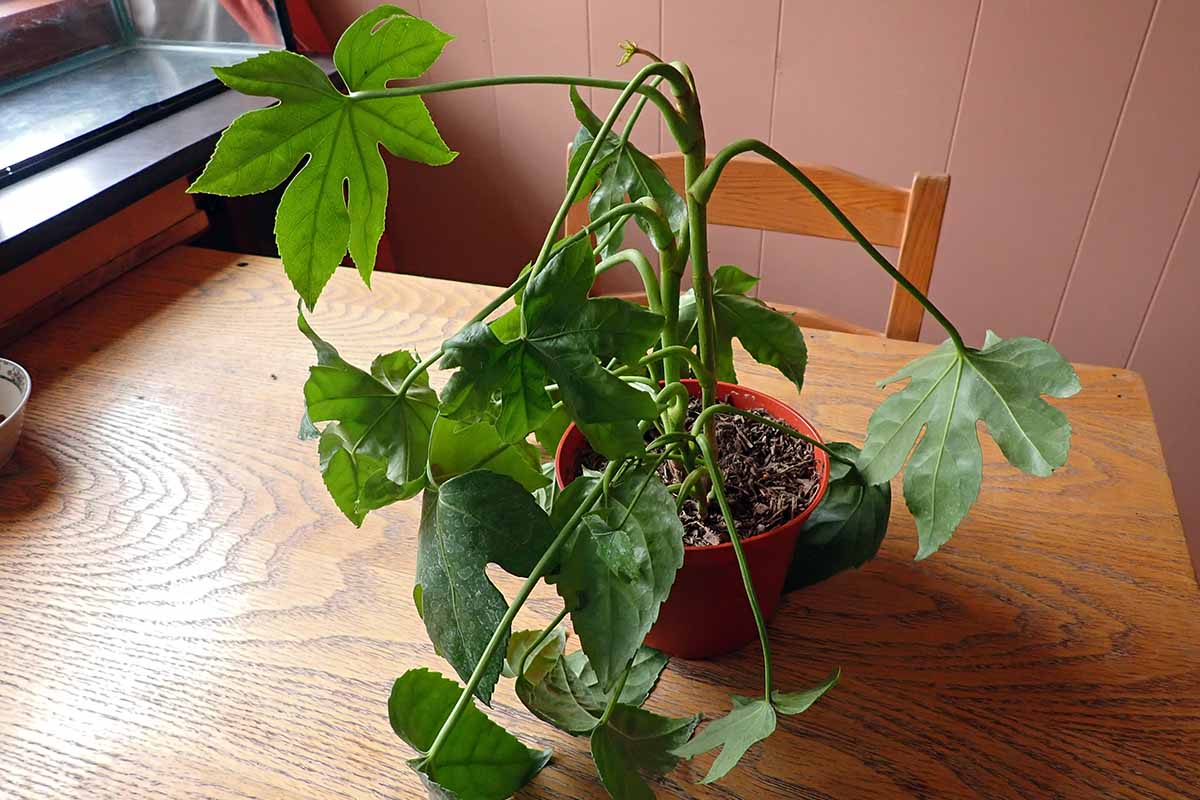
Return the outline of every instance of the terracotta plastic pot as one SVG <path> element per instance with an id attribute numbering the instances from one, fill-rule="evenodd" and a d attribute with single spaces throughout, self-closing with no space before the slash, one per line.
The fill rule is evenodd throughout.
<path id="1" fill-rule="evenodd" d="M 713 546 L 685 547 L 684 563 L 676 575 L 672 590 L 647 636 L 646 643 L 673 656 L 688 658 L 707 658 L 730 652 L 758 638 L 739 571 L 732 543 Z M 777 610 L 801 525 L 823 497 L 828 486 L 829 466 L 827 453 L 818 449 L 814 454 L 821 483 L 812 503 L 798 516 L 777 528 L 741 540 L 762 612 L 769 620 Z M 803 415 L 776 399 L 748 387 L 718 382 L 717 396 L 734 406 L 748 410 L 763 409 L 819 442 L 823 440 Z M 565 432 L 556 452 L 556 476 L 560 487 L 574 480 L 580 455 L 587 449 L 586 439 L 573 423 Z M 700 394 L 696 381 L 683 381 L 693 396 Z"/>

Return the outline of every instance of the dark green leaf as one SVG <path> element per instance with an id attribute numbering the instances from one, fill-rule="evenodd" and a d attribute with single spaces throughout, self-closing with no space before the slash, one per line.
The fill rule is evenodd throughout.
<path id="1" fill-rule="evenodd" d="M 537 448 L 524 441 L 510 443 L 503 441 L 493 426 L 485 422 L 464 424 L 439 416 L 433 425 L 429 448 L 429 465 L 431 474 L 439 483 L 476 469 L 485 469 L 513 478 L 530 492 L 547 486 L 551 481 L 542 472 Z"/>
<path id="2" fill-rule="evenodd" d="M 612 695 L 603 689 L 585 654 L 581 650 L 565 655 L 559 654 L 550 668 L 540 675 L 531 667 L 527 667 L 525 676 L 518 676 L 516 690 L 519 697 L 529 710 L 541 719 L 569 733 L 580 735 L 591 732 Z M 668 661 L 666 655 L 644 645 L 636 653 L 630 667 L 630 673 L 618 700 L 626 705 L 640 706 L 651 693 Z"/>
<path id="3" fill-rule="evenodd" d="M 507 601 L 486 575 L 486 565 L 493 562 L 511 574 L 527 577 L 556 534 L 549 520 L 527 491 L 512 479 L 486 470 L 478 470 L 450 479 L 436 492 L 426 491 L 418 543 L 416 578 L 422 589 L 423 618 L 431 641 L 464 680 L 468 679 L 507 610 Z M 507 630 L 504 645 L 493 655 L 475 694 L 487 704 L 500 674 L 507 645 Z"/>
<path id="4" fill-rule="evenodd" d="M 776 729 L 776 715 L 774 707 L 762 697 L 750 698 L 733 694 L 733 708 L 727 715 L 710 722 L 689 742 L 673 751 L 675 755 L 687 759 L 716 748 L 722 748 L 702 782 L 706 785 L 723 777 L 733 768 L 752 745 L 769 737 Z"/>
<path id="5" fill-rule="evenodd" d="M 981 419 L 1009 462 L 1031 475 L 1046 476 L 1066 462 L 1071 429 L 1065 415 L 1040 398 L 1044 394 L 1065 399 L 1081 388 L 1073 367 L 1045 342 L 1025 337 L 1005 340 L 988 331 L 983 348 L 959 353 L 949 341 L 907 365 L 880 385 L 908 378 L 910 384 L 884 401 L 870 419 L 859 466 L 867 482 L 878 485 L 894 477 L 912 452 L 904 477 L 904 494 L 909 509 L 916 520 L 920 542 L 917 559 L 927 557 L 947 541 L 976 499 L 982 478 L 982 460 L 976 425 Z"/>
<path id="6" fill-rule="evenodd" d="M 230 67 L 214 68 L 219 79 L 237 92 L 280 99 L 280 104 L 242 115 L 222 134 L 211 160 L 189 191 L 241 196 L 266 191 L 284 181 L 307 154 L 307 162 L 284 191 L 276 217 L 275 237 L 289 279 L 310 309 L 348 249 L 364 280 L 369 282 L 385 220 L 388 180 L 379 146 L 400 157 L 432 165 L 448 164 L 456 155 L 445 146 L 420 97 L 357 99 L 336 90 L 316 63 L 288 51 L 270 51 Z M 448 37 L 431 25 L 390 6 L 369 13 L 352 25 L 334 56 L 350 89 L 382 88 L 389 78 L 416 77 L 440 52 Z"/>
<path id="7" fill-rule="evenodd" d="M 404 370 L 416 362 L 413 356 L 402 351 L 377 357 L 373 368 L 385 381 L 344 361 L 333 347 L 318 336 L 301 313 L 298 319 L 299 329 L 310 339 L 319 357 L 304 387 L 307 419 L 314 422 L 329 421 L 322 434 L 319 448 L 323 478 L 338 507 L 358 526 L 368 511 L 415 495 L 423 487 L 430 432 L 437 411 L 437 398 L 424 375 L 401 397 L 389 381 L 388 370 Z"/>
<path id="8" fill-rule="evenodd" d="M 444 390 L 443 415 L 462 421 L 475 421 L 495 412 L 497 431 L 507 441 L 518 441 L 551 421 L 553 405 L 545 387 L 551 381 L 557 383 L 567 413 L 579 423 L 609 426 L 601 432 L 613 434 L 591 444 L 611 458 L 626 455 L 630 450 L 616 451 L 612 444 L 642 446 L 636 420 L 653 418 L 658 412 L 652 396 L 627 384 L 602 367 L 597 359 L 617 358 L 626 363 L 638 360 L 661 332 L 662 317 L 633 304 L 612 298 L 587 299 L 593 277 L 589 244 L 585 240 L 558 250 L 527 286 L 521 307 L 526 319 L 526 335 L 503 343 L 486 323 L 473 324 L 445 343 L 443 365 L 459 368 Z M 498 397 L 499 411 L 491 412 Z"/>
<path id="9" fill-rule="evenodd" d="M 673 769 L 680 758 L 671 751 L 685 744 L 699 721 L 699 715 L 683 718 L 669 718 L 632 706 L 617 704 L 606 724 L 595 729 L 591 736 L 591 749 L 598 773 L 610 795 L 616 800 L 653 800 L 654 795 L 643 776 L 657 777 Z"/>
<path id="10" fill-rule="evenodd" d="M 620 137 L 610 131 L 607 135 L 594 165 L 584 186 L 592 191 L 588 213 L 592 220 L 628 199 L 634 201 L 647 197 L 654 200 L 671 230 L 678 235 L 686 225 L 686 204 L 654 161 L 628 142 L 620 149 Z M 569 177 L 577 172 L 584 154 L 603 124 L 572 87 L 571 99 L 576 115 L 582 126 L 572 146 L 569 170 Z M 608 255 L 618 250 L 621 238 L 618 233 L 604 255 Z M 656 232 L 643 220 L 637 217 L 637 223 L 653 238 Z M 665 249 L 672 243 L 654 241 L 656 248 Z M 595 231 L 597 238 L 604 238 L 606 227 Z"/>
<path id="11" fill-rule="evenodd" d="M 623 531 L 638 554 L 636 577 L 610 569 L 600 552 L 603 546 L 587 528 L 580 528 L 565 547 L 559 574 L 553 578 L 571 613 L 574 629 L 602 687 L 611 687 L 641 644 L 667 596 L 683 558 L 683 528 L 674 509 L 674 499 L 656 475 L 641 470 L 629 472 L 613 485 L 592 511 L 604 519 L 609 529 Z M 569 516 L 595 480 L 581 476 L 563 491 L 553 513 L 556 522 Z"/>
<path id="12" fill-rule="evenodd" d="M 412 759 L 409 763 L 442 790 L 449 792 L 458 800 L 502 800 L 509 797 L 527 783 L 549 760 L 551 753 L 527 748 L 470 702 L 432 761 L 427 758 Z M 423 668 L 410 670 L 395 682 L 388 702 L 389 718 L 393 730 L 403 740 L 422 754 L 427 752 L 461 694 L 462 688 L 456 683 L 435 672 Z"/>
<path id="13" fill-rule="evenodd" d="M 759 300 L 745 295 L 759 281 L 731 264 L 719 268 L 714 277 L 714 311 L 717 337 L 716 350 L 718 380 L 736 382 L 731 341 L 735 337 L 757 362 L 775 367 L 801 391 L 807 360 L 807 351 L 803 334 L 790 317 L 772 309 Z M 697 341 L 695 296 L 693 290 L 689 290 L 681 298 L 679 318 L 680 322 L 680 340 L 693 347 Z"/>
<path id="14" fill-rule="evenodd" d="M 860 567 L 875 556 L 886 533 L 890 511 L 890 482 L 871 486 L 857 468 L 836 459 L 830 459 L 830 484 L 822 501 L 806 521 L 800 533 L 787 579 L 786 591 L 816 583 L 846 569 Z M 849 443 L 835 442 L 828 445 L 834 452 L 851 461 L 859 457 L 859 449 Z"/>
<path id="15" fill-rule="evenodd" d="M 778 712 L 788 715 L 796 715 L 804 712 L 839 682 L 841 674 L 840 669 L 835 669 L 823 682 L 807 690 L 789 693 L 773 691 L 771 695 L 773 705 Z"/>

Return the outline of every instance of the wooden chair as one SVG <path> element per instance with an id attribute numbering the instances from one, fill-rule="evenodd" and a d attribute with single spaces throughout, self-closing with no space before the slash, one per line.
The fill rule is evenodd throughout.
<path id="1" fill-rule="evenodd" d="M 874 245 L 899 247 L 898 269 L 922 292 L 928 292 L 950 181 L 949 175 L 915 175 L 910 188 L 890 186 L 834 167 L 796 163 L 836 203 Z M 775 164 L 750 153 L 736 158 L 726 166 L 708 205 L 709 223 L 846 240 L 852 239 L 819 202 Z M 917 341 L 924 314 L 923 306 L 897 285 L 893 290 L 885 330 L 881 332 L 807 308 L 771 303 L 776 309 L 790 314 L 799 326 Z M 653 156 L 677 191 L 683 193 L 683 156 L 677 152 Z M 588 220 L 585 200 L 572 206 L 567 217 L 567 232 L 579 230 Z M 621 296 L 644 302 L 644 294 L 630 293 Z"/>

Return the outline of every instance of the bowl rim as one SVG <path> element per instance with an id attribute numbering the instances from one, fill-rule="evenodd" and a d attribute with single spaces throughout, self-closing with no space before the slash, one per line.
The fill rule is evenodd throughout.
<path id="1" fill-rule="evenodd" d="M 3 429 L 16 420 L 25 407 L 31 394 L 32 386 L 32 379 L 28 371 L 21 364 L 8 358 L 0 357 L 0 364 L 10 365 L 18 370 L 24 375 L 25 381 L 25 386 L 21 396 L 12 412 L 8 414 L 4 420 L 0 421 L 0 429 Z"/>

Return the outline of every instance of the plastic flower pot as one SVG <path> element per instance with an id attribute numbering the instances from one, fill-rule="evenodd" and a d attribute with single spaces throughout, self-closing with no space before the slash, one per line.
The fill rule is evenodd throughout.
<path id="1" fill-rule="evenodd" d="M 649 645 L 678 658 L 707 658 L 731 652 L 758 638 L 732 543 L 710 546 L 688 546 L 671 591 L 645 641 Z M 778 608 L 800 528 L 827 491 L 829 476 L 828 454 L 818 448 L 813 452 L 820 483 L 813 501 L 801 514 L 773 529 L 741 540 L 762 612 L 769 621 Z M 822 441 L 817 431 L 803 416 L 781 401 L 748 387 L 718 381 L 717 396 L 735 407 L 750 410 L 765 410 L 816 441 Z M 556 478 L 563 488 L 575 478 L 580 457 L 588 448 L 584 434 L 572 423 L 563 435 L 556 452 Z M 696 381 L 686 380 L 685 385 L 693 396 L 700 394 Z"/>

